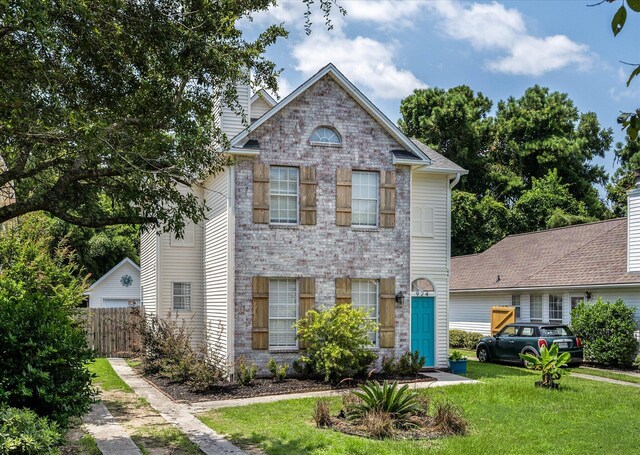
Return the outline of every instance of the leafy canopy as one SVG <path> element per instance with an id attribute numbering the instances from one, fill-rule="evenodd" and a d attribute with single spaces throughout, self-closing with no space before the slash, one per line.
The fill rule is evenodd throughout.
<path id="1" fill-rule="evenodd" d="M 66 221 L 82 226 L 99 227 L 115 224 L 160 223 L 165 229 L 180 232 L 186 219 L 201 220 L 205 207 L 190 191 L 180 191 L 181 185 L 188 187 L 221 169 L 227 161 L 220 152 L 229 142 L 218 126 L 218 107 L 220 102 L 238 110 L 236 84 L 248 83 L 275 91 L 278 71 L 264 56 L 267 47 L 288 34 L 281 25 L 269 26 L 253 40 L 246 39 L 237 23 L 275 4 L 275 0 L 144 0 L 62 0 L 19 0 L 0 4 L 0 183 L 0 223 L 30 212 L 43 210 Z M 322 0 L 318 3 L 327 20 L 336 0 Z M 311 12 L 313 0 L 301 0 Z M 107 197 L 107 207 L 98 200 Z M 307 31 L 312 26 L 307 15 Z"/>

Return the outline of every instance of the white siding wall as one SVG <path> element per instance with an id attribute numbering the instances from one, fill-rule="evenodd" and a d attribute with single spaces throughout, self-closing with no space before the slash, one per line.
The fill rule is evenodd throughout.
<path id="1" fill-rule="evenodd" d="M 633 288 L 615 288 L 599 290 L 591 290 L 592 297 L 591 298 L 594 302 L 599 296 L 605 301 L 614 302 L 620 298 L 629 306 L 633 306 L 636 310 L 635 317 L 638 322 L 640 322 L 640 286 Z"/>
<path id="2" fill-rule="evenodd" d="M 259 118 L 271 109 L 270 104 L 265 101 L 262 97 L 258 97 L 251 105 L 251 119 L 257 119 Z"/>
<path id="3" fill-rule="evenodd" d="M 450 305 L 449 328 L 490 334 L 490 328 L 491 306 L 511 306 L 511 294 L 489 293 L 456 293 L 452 292 L 450 295 Z M 522 311 L 522 300 L 521 302 L 521 313 Z"/>
<path id="4" fill-rule="evenodd" d="M 229 282 L 234 273 L 230 273 L 232 251 L 231 247 L 230 230 L 233 225 L 230 219 L 232 215 L 231 210 L 230 190 L 232 171 L 228 169 L 214 177 L 210 177 L 204 184 L 204 197 L 209 210 L 206 215 L 207 219 L 204 223 L 204 281 L 205 303 L 206 335 L 208 346 L 220 358 L 226 359 L 232 358 L 233 340 L 233 288 Z"/>
<path id="5" fill-rule="evenodd" d="M 229 140 L 245 129 L 246 126 L 243 121 L 242 115 L 236 113 L 228 107 L 223 106 L 222 111 L 222 128 Z M 239 85 L 237 88 L 238 102 L 243 110 L 246 117 L 246 122 L 250 121 L 251 114 L 249 102 L 250 98 L 250 90 L 248 85 Z"/>
<path id="6" fill-rule="evenodd" d="M 139 301 L 140 297 L 140 271 L 129 263 L 124 263 L 114 270 L 113 273 L 92 290 L 89 295 L 89 306 L 92 308 L 115 307 L 127 306 L 126 304 L 118 305 L 110 305 L 104 300 L 134 300 Z M 132 284 L 128 287 L 123 286 L 120 281 L 121 277 L 126 274 L 132 277 Z"/>
<path id="7" fill-rule="evenodd" d="M 152 316 L 157 314 L 157 289 L 158 285 L 157 274 L 158 260 L 157 262 L 158 246 L 158 237 L 154 228 L 141 233 L 140 244 L 140 274 L 141 298 L 146 314 Z"/>
<path id="8" fill-rule="evenodd" d="M 172 246 L 170 241 L 171 235 L 167 232 L 159 236 L 159 268 L 158 277 L 159 287 L 158 291 L 159 311 L 159 317 L 166 317 L 169 313 L 173 317 L 177 316 L 186 326 L 190 330 L 193 346 L 201 345 L 204 341 L 204 304 L 203 263 L 202 259 L 203 245 L 203 234 L 202 224 L 197 224 L 194 230 L 194 241 L 192 246 Z M 172 310 L 173 288 L 173 282 L 186 282 L 191 283 L 191 311 L 182 310 L 177 312 Z M 195 194 L 202 198 L 202 194 Z"/>
<path id="9" fill-rule="evenodd" d="M 633 272 L 640 272 L 640 189 L 636 188 L 628 194 L 628 200 L 628 271 Z"/>
<path id="10" fill-rule="evenodd" d="M 435 307 L 435 358 L 437 367 L 448 367 L 448 301 L 449 297 L 448 284 L 449 246 L 449 197 L 448 178 L 444 175 L 413 172 L 412 176 L 411 199 L 411 213 L 412 217 L 420 208 L 433 208 L 433 237 L 411 236 L 410 256 L 411 282 L 418 278 L 425 278 L 431 281 L 436 291 Z"/>

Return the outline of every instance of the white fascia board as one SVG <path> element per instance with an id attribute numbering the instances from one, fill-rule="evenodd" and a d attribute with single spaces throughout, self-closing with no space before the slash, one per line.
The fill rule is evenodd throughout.
<path id="1" fill-rule="evenodd" d="M 258 156 L 262 150 L 258 149 L 252 149 L 236 148 L 234 147 L 229 150 L 225 153 L 236 156 Z"/>
<path id="2" fill-rule="evenodd" d="M 264 100 L 272 107 L 273 107 L 278 104 L 276 100 L 265 90 L 264 89 L 260 89 L 251 97 L 250 102 L 251 104 L 255 101 L 260 98 Z"/>
<path id="3" fill-rule="evenodd" d="M 457 174 L 464 175 L 468 174 L 469 171 L 463 169 L 459 170 L 448 168 L 439 168 L 423 165 L 415 169 L 416 172 L 430 173 L 449 174 L 453 175 Z"/>
<path id="4" fill-rule="evenodd" d="M 587 290 L 594 289 L 617 288 L 636 287 L 640 288 L 640 282 L 636 283 L 619 283 L 605 284 L 583 285 L 548 286 L 538 287 L 521 287 L 499 288 L 465 289 L 455 290 L 457 289 L 451 289 L 449 294 L 466 294 L 488 292 L 486 293 L 507 292 L 537 291 L 538 292 L 548 290 L 552 291 L 565 289 L 570 290 Z"/>
<path id="5" fill-rule="evenodd" d="M 328 74 L 346 91 L 371 115 L 381 124 L 390 135 L 409 150 L 415 153 L 422 158 L 426 163 L 430 164 L 431 160 L 407 136 L 402 133 L 396 125 L 392 122 L 365 96 L 331 63 L 329 63 L 270 110 L 240 133 L 230 140 L 232 147 L 239 145 L 249 134 L 267 121 L 273 116 L 285 107 L 320 79 Z"/>

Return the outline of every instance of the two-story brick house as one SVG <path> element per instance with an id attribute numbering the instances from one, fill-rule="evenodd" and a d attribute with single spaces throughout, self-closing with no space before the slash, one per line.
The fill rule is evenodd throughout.
<path id="1" fill-rule="evenodd" d="M 208 205 L 207 220 L 188 226 L 183 240 L 167 234 L 144 233 L 141 242 L 141 294 L 147 313 L 163 315 L 174 312 L 190 324 L 195 342 L 204 342 L 229 361 L 245 355 L 263 368 L 270 357 L 290 361 L 297 357 L 299 347 L 293 323 L 309 309 L 347 301 L 368 309 L 381 328 L 372 337 L 381 356 L 417 349 L 427 357 L 428 366 L 447 366 L 450 245 L 450 191 L 466 171 L 417 141 L 408 138 L 332 65 L 328 65 L 279 103 L 259 94 L 250 97 L 248 89 L 238 91 L 251 125 L 246 128 L 231 111 L 223 109 L 221 123 L 232 138 L 231 154 L 236 163 L 192 189 Z"/>

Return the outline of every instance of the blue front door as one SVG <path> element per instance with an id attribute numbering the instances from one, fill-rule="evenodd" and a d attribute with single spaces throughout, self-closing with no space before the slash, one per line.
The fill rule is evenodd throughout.
<path id="1" fill-rule="evenodd" d="M 435 366 L 434 348 L 435 344 L 434 329 L 435 331 L 434 316 L 434 297 L 411 297 L 411 350 L 420 352 L 426 359 L 425 366 Z"/>

